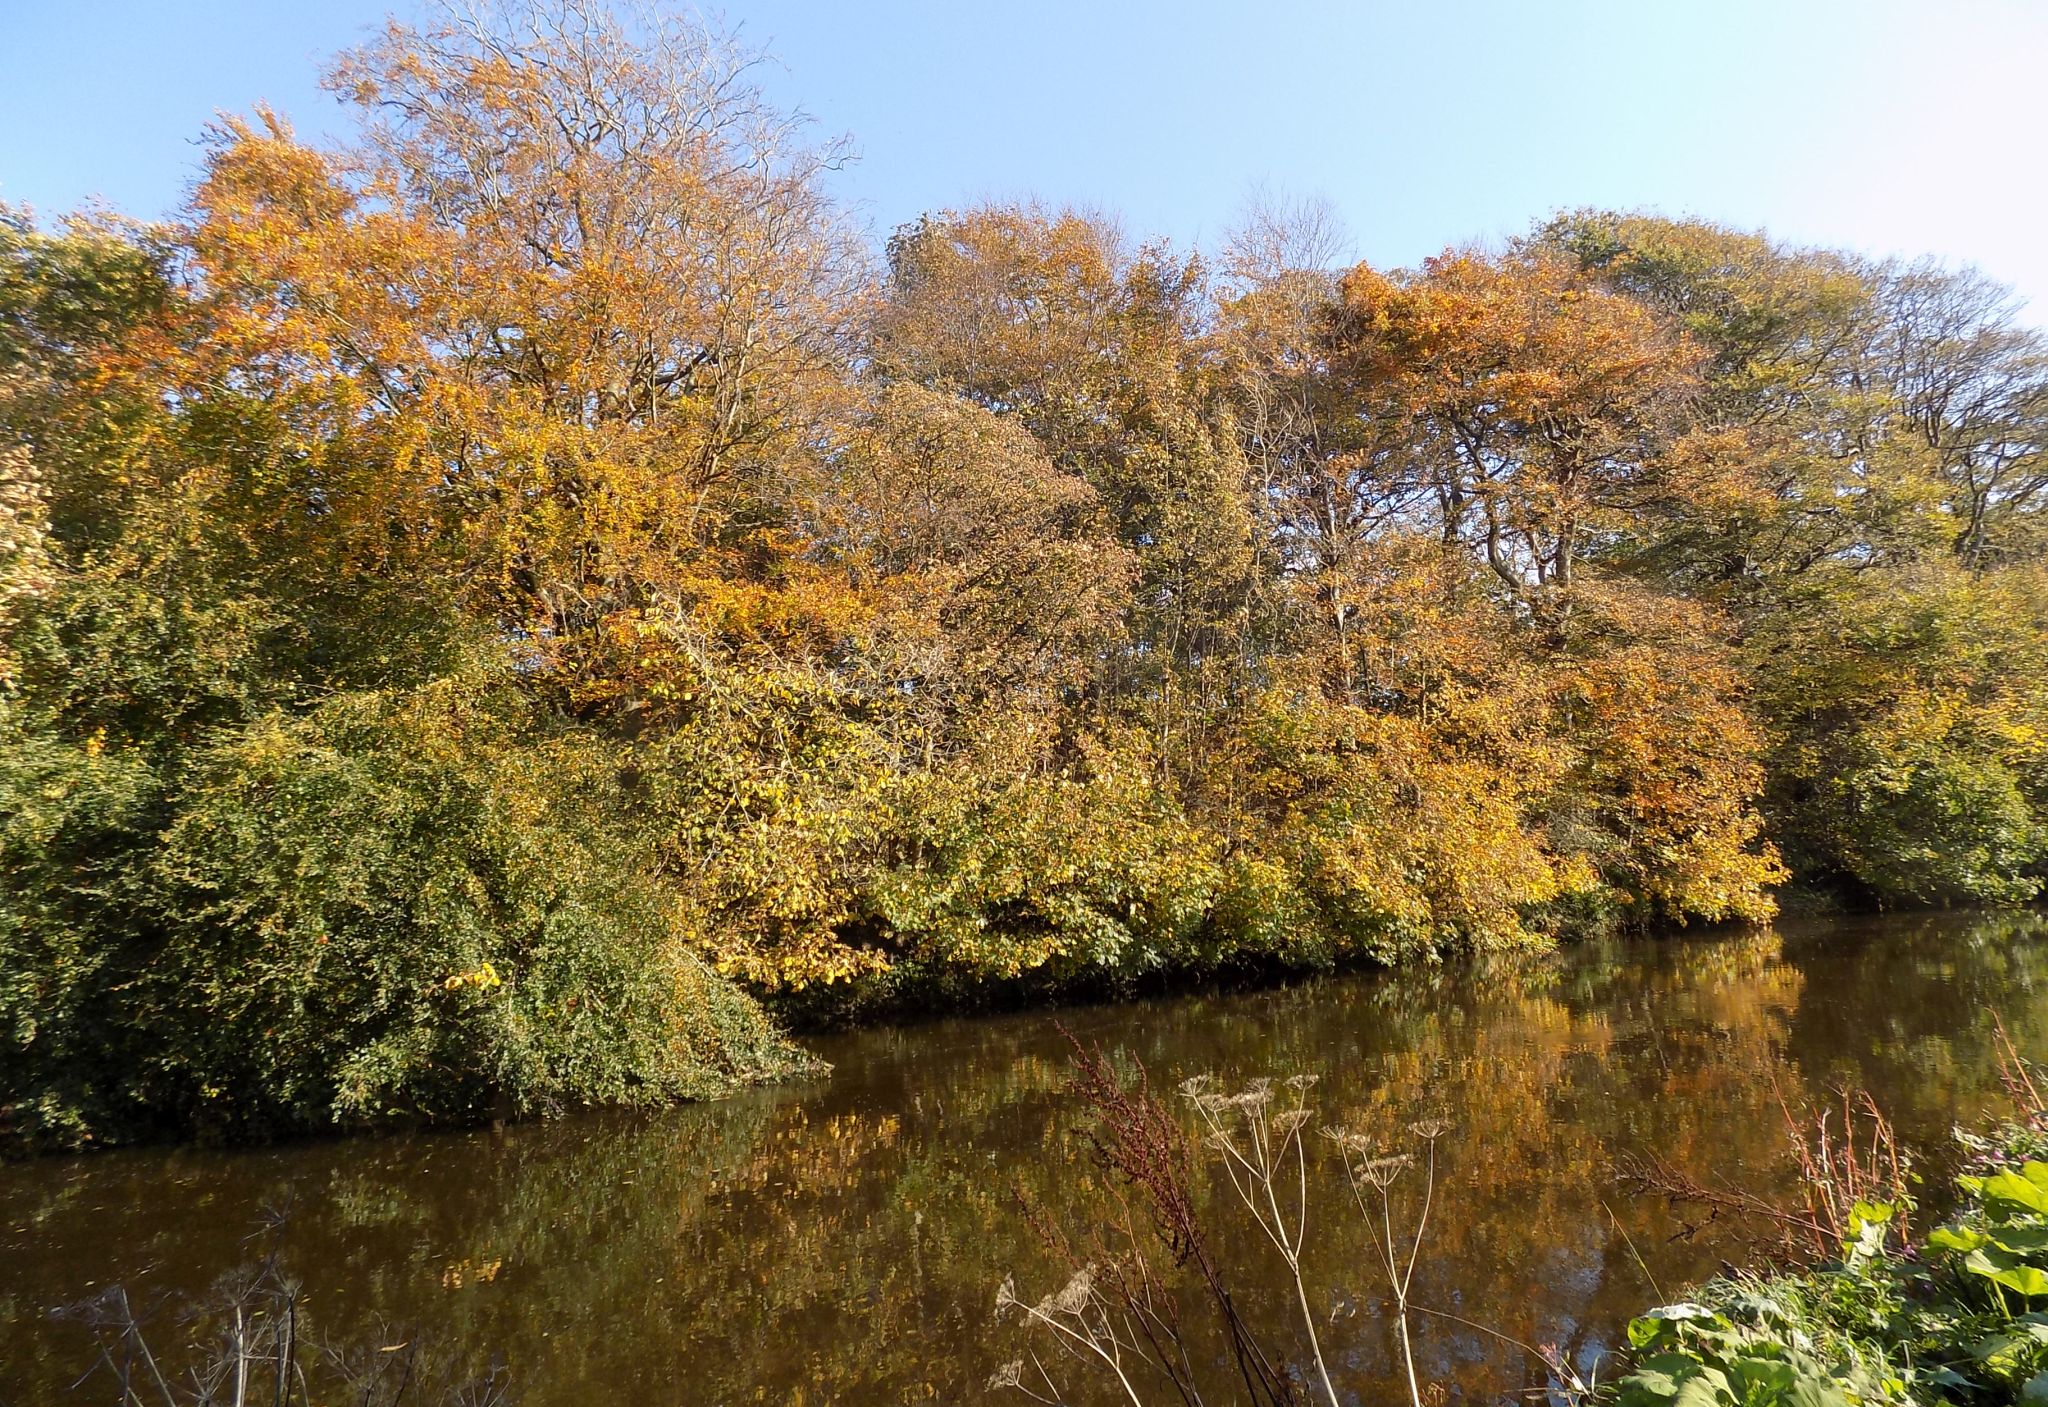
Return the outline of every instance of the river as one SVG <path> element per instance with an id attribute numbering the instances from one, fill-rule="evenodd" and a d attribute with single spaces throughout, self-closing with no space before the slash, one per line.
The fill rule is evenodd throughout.
<path id="1" fill-rule="evenodd" d="M 169 1360 L 194 1332 L 177 1307 L 272 1250 L 306 1289 L 306 1318 L 326 1341 L 422 1344 L 460 1373 L 498 1362 L 514 1400 L 536 1407 L 599 1404 L 1026 1402 L 985 1388 L 994 1368 L 1024 1351 L 1018 1328 L 991 1313 L 1005 1274 L 1031 1299 L 1066 1278 L 1018 1208 L 1021 1192 L 1075 1231 L 1103 1224 L 1103 1181 L 1078 1134 L 1062 1027 L 1169 1086 L 1189 1075 L 1317 1074 L 1317 1121 L 1393 1130 L 1415 1116 L 1446 1119 L 1436 1204 L 1415 1284 L 1416 1299 L 1590 1364 L 1612 1346 L 1629 1316 L 1745 1253 L 1748 1232 L 1616 1185 L 1615 1159 L 1651 1152 L 1694 1174 L 1774 1193 L 1792 1185 L 1779 1095 L 1796 1104 L 1844 1083 L 1869 1088 L 1916 1150 L 1932 1192 L 1955 1159 L 1950 1130 L 1998 1108 L 1994 1020 L 2031 1056 L 2048 1057 L 2048 919 L 2034 912 L 1789 922 L 1775 932 L 1584 944 L 1545 958 L 1320 979 L 1280 988 L 935 1022 L 814 1041 L 838 1069 L 830 1079 L 646 1117 L 590 1116 L 495 1131 L 333 1139 L 251 1151 L 148 1149 L 0 1166 L 0 1405 L 111 1400 L 106 1379 L 69 1391 L 94 1358 L 86 1328 L 51 1311 L 119 1283 L 154 1313 L 149 1337 Z M 1364 1404 L 1395 1400 L 1390 1341 L 1365 1231 L 1317 1139 L 1305 1270 L 1338 1387 Z M 1457 1402 L 1509 1401 L 1543 1376 L 1521 1349 L 1440 1319 L 1418 1325 L 1419 1371 Z M 1217 1199 L 1218 1250 L 1252 1317 L 1284 1331 L 1293 1285 L 1242 1216 Z M 1101 1383 L 1072 1372 L 1073 1401 L 1108 1401 Z"/>

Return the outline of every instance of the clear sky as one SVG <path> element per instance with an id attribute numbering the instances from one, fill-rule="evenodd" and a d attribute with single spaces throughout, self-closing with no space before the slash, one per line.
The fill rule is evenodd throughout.
<path id="1" fill-rule="evenodd" d="M 1553 209 L 1591 204 L 1698 214 L 1808 242 L 1972 262 L 2026 294 L 2034 322 L 2048 321 L 2048 2 L 2029 0 L 1027 0 L 735 0 L 722 15 L 779 60 L 770 86 L 855 143 L 861 159 L 839 182 L 880 233 L 926 210 L 1020 194 L 1114 210 L 1133 233 L 1215 240 L 1256 187 L 1329 198 L 1347 221 L 1358 256 L 1403 265 L 1451 243 L 1514 233 Z M 324 54 L 363 37 L 392 0 L 0 0 L 0 196 L 54 215 L 95 196 L 136 216 L 168 210 L 193 172 L 196 136 L 213 113 L 269 101 L 314 135 L 342 120 L 314 81 Z"/>

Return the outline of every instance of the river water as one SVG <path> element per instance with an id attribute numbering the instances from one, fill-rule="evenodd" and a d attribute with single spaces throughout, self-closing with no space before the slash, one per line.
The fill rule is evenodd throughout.
<path id="1" fill-rule="evenodd" d="M 1950 1131 L 1998 1109 L 1994 1020 L 2032 1057 L 2048 1057 L 2048 918 L 2012 913 L 1786 923 L 1773 933 L 1588 944 L 1537 960 L 1325 979 L 1279 989 L 946 1021 L 817 1041 L 838 1069 L 830 1079 L 649 1117 L 586 1117 L 490 1132 L 342 1139 L 245 1152 L 163 1148 L 0 1166 L 0 1405 L 112 1400 L 106 1377 L 70 1387 L 94 1361 L 86 1328 L 51 1312 L 119 1283 L 153 1313 L 148 1337 L 169 1362 L 203 1329 L 178 1308 L 273 1249 L 306 1290 L 306 1319 L 328 1343 L 427 1344 L 452 1373 L 498 1364 L 515 1401 L 532 1404 L 1027 1402 L 985 1387 L 993 1369 L 1027 1350 L 1018 1328 L 991 1313 L 1006 1274 L 1032 1299 L 1067 1276 L 1020 1209 L 1020 1193 L 1075 1236 L 1102 1226 L 1113 1203 L 1078 1131 L 1083 1113 L 1065 1091 L 1068 1031 L 1168 1085 L 1191 1075 L 1317 1074 L 1317 1122 L 1392 1130 L 1419 1116 L 1447 1119 L 1434 1213 L 1415 1281 L 1416 1300 L 1591 1364 L 1614 1343 L 1629 1316 L 1745 1253 L 1744 1228 L 1618 1186 L 1615 1160 L 1652 1152 L 1699 1178 L 1783 1193 L 1793 1181 L 1781 1108 L 1849 1083 L 1872 1091 L 1914 1148 L 1932 1193 L 1955 1158 Z M 1396 1400 L 1382 1277 L 1334 1162 L 1314 1141 L 1305 1275 L 1338 1387 L 1361 1404 Z M 1419 1371 L 1451 1401 L 1511 1401 L 1544 1377 L 1525 1351 L 1443 1319 L 1418 1325 Z M 1218 1254 L 1249 1315 L 1291 1351 L 1292 1282 L 1243 1214 L 1218 1198 L 1211 1204 Z M 1105 1382 L 1048 1359 L 1076 1402 L 1111 1401 Z"/>

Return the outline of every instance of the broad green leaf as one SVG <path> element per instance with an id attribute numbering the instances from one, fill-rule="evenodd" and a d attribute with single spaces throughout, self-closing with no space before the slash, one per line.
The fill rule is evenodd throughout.
<path id="1" fill-rule="evenodd" d="M 1720 1316 L 1707 1307 L 1687 1302 L 1652 1308 L 1629 1323 L 1628 1336 L 1631 1347 L 1640 1350 L 1660 1341 L 1680 1323 L 1692 1322 L 1702 1327 L 1721 1324 Z"/>
<path id="2" fill-rule="evenodd" d="M 1974 1228 L 1959 1226 L 1939 1228 L 1929 1233 L 1925 1243 L 1929 1248 L 1967 1254 L 1989 1243 L 1988 1234 Z"/>
<path id="3" fill-rule="evenodd" d="M 2048 1295 L 2048 1273 L 1994 1246 L 1986 1246 L 1973 1251 L 1964 1259 L 1965 1268 L 1971 1272 L 2028 1297 Z"/>
<path id="4" fill-rule="evenodd" d="M 1983 1179 L 1981 1193 L 1987 1212 L 1994 1215 L 2015 1211 L 2028 1212 L 2038 1215 L 2048 1215 L 2048 1186 L 2037 1180 L 2034 1174 L 2023 1175 L 2007 1170 L 2001 1170 Z M 2048 1164 L 2028 1163 L 2027 1169 L 2048 1168 Z"/>

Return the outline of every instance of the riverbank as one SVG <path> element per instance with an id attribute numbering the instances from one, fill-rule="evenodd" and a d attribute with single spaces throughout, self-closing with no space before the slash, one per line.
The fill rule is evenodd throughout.
<path id="1" fill-rule="evenodd" d="M 2048 1400 L 2048 1161 L 2048 1116 L 2033 1069 L 2010 1057 L 2000 1069 L 2018 1107 L 2018 1117 L 1984 1132 L 1957 1131 L 1971 1170 L 1943 1189 L 1955 1215 L 1928 1217 L 1903 1183 L 1858 1199 L 1840 1178 L 1817 1191 L 1843 1194 L 1838 1208 L 1813 1227 L 1833 1238 L 1832 1254 L 1810 1269 L 1731 1273 L 1630 1322 L 1625 1375 L 1598 1398 L 1621 1407 L 1650 1407 L 1709 1402 L 1810 1404 L 1827 1407 L 1874 1403 L 2017 1404 Z M 1849 1143 L 1836 1148 L 1837 1168 L 1853 1167 L 1862 1154 Z M 1807 1210 L 1828 1198 L 1809 1194 Z"/>

